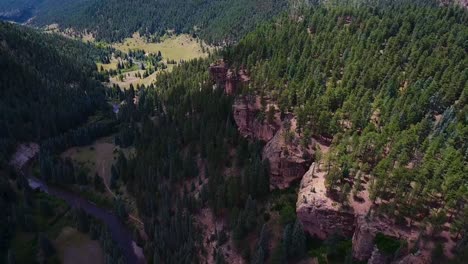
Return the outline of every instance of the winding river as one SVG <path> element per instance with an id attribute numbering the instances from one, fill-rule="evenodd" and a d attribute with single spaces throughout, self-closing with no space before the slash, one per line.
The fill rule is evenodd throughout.
<path id="1" fill-rule="evenodd" d="M 138 246 L 132 237 L 132 232 L 120 220 L 115 214 L 105 209 L 99 207 L 95 204 L 83 198 L 76 194 L 55 187 L 49 186 L 44 182 L 28 174 L 26 169 L 26 165 L 37 153 L 36 146 L 32 145 L 33 146 L 20 146 L 17 151 L 12 160 L 12 165 L 27 176 L 29 185 L 34 189 L 38 189 L 50 195 L 63 200 L 73 208 L 80 208 L 92 216 L 103 222 L 109 229 L 113 240 L 118 244 L 121 249 L 123 254 L 126 259 L 126 263 L 133 264 L 141 264 L 146 263 L 142 248 Z"/>

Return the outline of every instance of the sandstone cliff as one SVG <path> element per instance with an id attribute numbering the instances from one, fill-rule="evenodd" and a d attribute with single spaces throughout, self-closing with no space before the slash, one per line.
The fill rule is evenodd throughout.
<path id="1" fill-rule="evenodd" d="M 275 113 L 269 122 L 264 118 L 265 114 L 262 109 L 260 96 L 239 96 L 235 101 L 233 108 L 234 118 L 241 136 L 261 141 L 266 143 L 262 153 L 262 158 L 268 160 L 270 165 L 270 184 L 272 188 L 276 188 L 283 189 L 288 187 L 295 181 L 300 180 L 308 169 L 312 161 L 314 152 L 313 148 L 315 144 L 312 142 L 308 147 L 304 148 L 300 143 L 300 137 L 296 132 L 296 118 L 292 115 L 287 115 L 281 119 L 278 107 L 267 98 L 266 109 L 275 109 Z M 289 139 L 285 140 L 288 135 Z M 286 122 L 289 125 L 285 126 Z"/>
<path id="2" fill-rule="evenodd" d="M 282 189 L 288 187 L 297 180 L 301 180 L 296 209 L 297 217 L 303 224 L 305 231 L 323 240 L 333 234 L 340 234 L 353 240 L 353 257 L 360 261 L 369 261 L 369 263 L 390 263 L 392 258 L 379 251 L 374 241 L 378 232 L 390 237 L 408 242 L 409 246 L 414 246 L 419 234 L 419 229 L 415 227 L 398 226 L 390 220 L 382 217 L 366 218 L 366 216 L 373 206 L 369 198 L 367 179 L 363 184 L 363 190 L 358 192 L 359 199 L 350 198 L 346 205 L 331 198 L 325 187 L 325 180 L 326 172 L 319 160 L 313 163 L 314 149 L 320 149 L 323 154 L 328 152 L 328 145 L 324 145 L 312 139 L 308 147 L 302 147 L 300 143 L 301 136 L 296 132 L 296 118 L 291 114 L 286 113 L 282 116 L 277 105 L 267 97 L 262 100 L 260 96 L 255 95 L 237 96 L 233 108 L 234 119 L 242 136 L 264 142 L 265 146 L 262 153 L 263 159 L 267 159 L 270 164 L 270 187 Z M 231 70 L 223 62 L 210 67 L 210 73 L 217 87 L 223 87 L 225 93 L 231 95 L 235 93 L 238 82 L 245 83 L 250 81 L 245 71 L 237 73 Z M 414 263 L 421 264 L 430 263 L 428 256 L 429 250 L 425 249 L 424 254 L 408 255 L 401 259 L 391 263 Z M 267 109 L 275 109 L 274 115 L 269 118 L 265 118 Z M 331 144 L 328 140 L 325 144 Z"/>
<path id="3" fill-rule="evenodd" d="M 233 111 L 234 119 L 238 127 L 239 132 L 242 136 L 251 138 L 266 142 L 270 141 L 274 136 L 279 129 L 280 125 L 280 121 L 277 119 L 271 123 L 266 122 L 258 118 L 260 111 L 260 103 L 258 98 L 254 96 L 247 96 L 243 97 L 238 97 L 235 101 L 233 107 Z"/>
<path id="4" fill-rule="evenodd" d="M 362 203 L 351 202 L 346 206 L 330 198 L 325 187 L 325 180 L 326 170 L 318 162 L 314 162 L 304 176 L 301 181 L 296 208 L 297 217 L 303 224 L 304 228 L 308 233 L 321 239 L 325 239 L 333 234 L 340 234 L 352 239 L 352 245 L 353 257 L 360 261 L 364 261 L 369 260 L 369 263 L 390 263 L 390 259 L 376 249 L 375 238 L 378 232 L 392 238 L 407 242 L 409 246 L 414 246 L 419 234 L 419 229 L 416 227 L 409 227 L 397 225 L 389 219 L 382 217 L 368 217 L 366 216 L 372 206 L 367 195 L 361 195 L 364 200 Z M 429 263 L 426 254 L 404 258 L 401 263 L 416 263 L 420 264 Z M 399 253 L 404 255 L 404 251 Z"/>
<path id="5" fill-rule="evenodd" d="M 334 202 L 326 196 L 326 191 L 323 178 L 325 174 L 317 163 L 313 163 L 302 179 L 298 196 L 298 200 L 296 206 L 297 217 L 301 220 L 306 231 L 310 234 L 316 236 L 321 239 L 325 239 L 332 234 L 341 234 L 347 237 L 351 237 L 355 229 L 354 222 L 354 216 L 353 212 L 347 209 L 343 209 L 338 203 Z"/>

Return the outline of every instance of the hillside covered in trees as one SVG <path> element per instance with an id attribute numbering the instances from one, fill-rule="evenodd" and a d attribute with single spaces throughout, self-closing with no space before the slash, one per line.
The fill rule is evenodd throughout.
<path id="1" fill-rule="evenodd" d="M 142 35 L 155 34 L 161 36 L 168 30 L 174 30 L 178 33 L 198 33 L 205 41 L 220 43 L 224 41 L 231 41 L 236 40 L 251 30 L 262 21 L 267 20 L 286 9 L 287 5 L 287 0 L 239 0 L 229 1 L 225 0 L 211 1 L 185 0 L 139 0 L 135 1 L 125 0 L 91 0 L 80 4 L 76 4 L 65 12 L 59 10 L 42 13 L 33 20 L 33 24 L 44 25 L 57 23 L 64 28 L 71 27 L 77 30 L 93 32 L 98 40 L 102 39 L 108 41 L 119 41 L 126 37 L 130 37 L 133 33 L 138 32 Z"/>
<path id="2" fill-rule="evenodd" d="M 82 0 L 2 0 L 0 3 L 0 20 L 15 21 L 13 22 L 22 23 L 26 22 L 30 19 L 37 16 L 39 17 L 52 15 L 51 16 L 64 15 L 69 11 L 71 12 L 80 6 L 86 1 Z"/>
<path id="3" fill-rule="evenodd" d="M 95 61 L 101 60 L 106 57 L 107 51 L 98 49 L 86 44 L 55 35 L 45 34 L 29 29 L 6 23 L 0 23 L 0 30 L 0 65 L 1 69 L 0 76 L 0 125 L 1 165 L 6 161 L 15 142 L 39 141 L 46 138 L 57 135 L 86 121 L 87 117 L 98 109 L 105 107 L 105 94 L 101 83 L 103 79 L 97 72 Z"/>
<path id="4" fill-rule="evenodd" d="M 468 190 L 467 99 L 468 59 L 466 45 L 468 37 L 468 12 L 458 7 L 444 8 L 400 2 L 383 8 L 341 6 L 324 8 L 318 7 L 297 16 L 285 16 L 276 23 L 265 25 L 248 35 L 236 46 L 224 51 L 225 58 L 234 68 L 245 67 L 251 76 L 252 82 L 247 92 L 276 102 L 282 113 L 293 113 L 297 120 L 296 132 L 306 140 L 313 135 L 332 139 L 329 153 L 325 156 L 326 166 L 325 186 L 328 194 L 346 207 L 365 189 L 373 206 L 369 214 L 389 216 L 397 225 L 411 226 L 416 222 L 421 229 L 430 226 L 434 236 L 448 230 L 453 238 L 466 237 L 468 214 Z"/>
<path id="5" fill-rule="evenodd" d="M 53 35 L 45 35 L 9 24 L 0 24 L 1 74 L 0 127 L 1 148 L 6 150 L 3 159 L 16 141 L 42 141 L 37 173 L 44 181 L 65 188 L 74 185 L 79 190 L 111 190 L 130 196 L 143 228 L 133 235 L 150 263 L 230 263 L 239 260 L 248 263 L 297 263 L 315 258 L 319 263 L 356 263 L 354 232 L 356 221 L 350 221 L 351 235 L 335 228 L 341 223 L 321 222 L 313 227 L 334 229 L 332 234 L 320 239 L 309 232 L 310 228 L 297 212 L 297 204 L 305 203 L 311 211 L 326 207 L 326 202 L 307 200 L 308 195 L 332 200 L 335 211 L 328 211 L 330 218 L 350 210 L 352 204 L 367 199 L 369 206 L 362 216 L 367 222 L 382 216 L 390 220 L 390 228 L 418 229 L 417 242 L 410 245 L 410 239 L 378 233 L 367 242 L 390 262 L 397 261 L 408 255 L 422 255 L 418 242 L 437 241 L 428 256 L 436 263 L 444 263 L 447 256 L 452 263 L 464 263 L 468 255 L 468 108 L 466 103 L 468 88 L 468 12 L 458 7 L 439 7 L 436 2 L 416 1 L 381 1 L 379 5 L 362 5 L 363 0 L 346 4 L 327 1 L 327 5 L 307 6 L 286 13 L 283 1 L 133 1 L 91 0 L 70 17 L 62 16 L 61 26 L 94 31 L 98 38 L 115 41 L 139 31 L 144 35 L 164 33 L 167 29 L 198 34 L 211 41 L 236 40 L 252 29 L 259 22 L 281 13 L 274 21 L 263 23 L 238 42 L 209 57 L 181 63 L 170 72 L 162 72 L 154 85 L 133 87 L 123 91 L 115 85 L 104 92 L 99 81 L 108 81 L 96 71 L 95 61 L 109 61 L 109 51 Z M 278 156 L 291 156 L 290 149 L 309 148 L 299 159 L 317 163 L 324 179 L 324 192 L 319 194 L 318 186 L 304 186 L 314 182 L 316 166 L 310 166 L 312 182 L 291 181 L 281 189 L 272 183 L 272 166 L 265 150 L 270 142 L 241 133 L 241 121 L 258 124 L 260 128 L 279 126 L 281 145 Z M 70 146 L 90 144 L 93 138 L 112 133 L 110 127 L 119 129 L 112 137 L 115 145 L 109 188 L 97 174 L 91 176 L 58 154 Z M 15 206 L 31 199 L 32 193 L 20 177 L 16 184 L 25 189 L 23 197 L 13 187 L 12 180 L 0 179 L 3 228 L 14 223 L 12 215 L 20 209 L 20 228 L 29 228 L 27 221 L 37 206 Z M 92 129 L 95 133 L 66 131 L 85 121 L 90 114 L 105 107 L 105 96 L 119 102 L 115 120 Z M 80 229 L 102 238 L 111 252 L 113 263 L 126 260 L 111 244 L 108 233 L 81 211 L 72 214 Z M 240 121 L 236 103 L 246 98 L 255 98 L 260 104 L 250 117 L 247 103 L 245 119 Z M 114 210 L 122 221 L 130 218 L 125 204 L 117 196 Z M 0 244 L 2 252 L 7 252 L 12 232 L 4 228 L 5 238 Z M 244 80 L 246 85 L 233 86 L 225 90 L 222 84 Z M 132 51 L 132 57 L 152 57 L 143 51 Z M 39 236 L 41 250 L 47 253 L 47 241 Z M 219 76 L 213 76 L 212 68 L 221 69 Z M 84 141 L 74 138 L 91 133 Z M 287 169 L 292 163 L 276 162 Z M 50 23 L 46 19 L 38 18 L 37 23 Z"/>
<path id="6" fill-rule="evenodd" d="M 467 61 L 465 42 L 467 38 L 467 12 L 461 9 L 405 4 L 375 8 L 359 8 L 346 6 L 316 7 L 293 15 L 289 14 L 275 22 L 260 27 L 222 54 L 231 67 L 246 69 L 251 79 L 250 85 L 239 92 L 259 96 L 275 102 L 283 116 L 292 115 L 298 119 L 296 131 L 302 138 L 302 145 L 314 137 L 329 138 L 332 142 L 329 153 L 324 157 L 327 165 L 326 186 L 327 192 L 347 200 L 351 193 L 361 192 L 364 180 L 368 183 L 373 215 L 387 215 L 398 224 L 407 225 L 417 222 L 432 228 L 434 237 L 448 224 L 451 236 L 459 243 L 454 261 L 460 263 L 466 256 L 466 246 L 463 242 L 467 226 L 467 172 L 466 117 Z M 137 92 L 139 103 L 122 111 L 123 121 L 134 127 L 140 122 L 143 128 L 135 134 L 136 156 L 117 165 L 117 172 L 136 199 L 151 241 L 146 247 L 147 255 L 154 261 L 187 263 L 213 257 L 219 263 L 226 261 L 223 246 L 231 239 L 243 258 L 252 263 L 296 261 L 305 257 L 310 243 L 288 202 L 291 196 L 294 202 L 299 199 L 294 191 L 270 191 L 268 161 L 261 158 L 262 143 L 243 139 L 236 130 L 232 110 L 233 98 L 213 89 L 208 70 L 211 59 L 187 62 L 169 74 L 161 75 L 154 87 L 142 88 Z M 341 237 L 330 236 L 318 251 L 311 250 L 308 255 L 350 261 L 350 240 Z M 225 227 L 216 231 L 214 253 L 205 246 L 198 220 L 205 207 L 225 222 Z M 280 218 L 272 221 L 270 217 L 277 214 Z M 404 245 L 394 242 L 399 251 Z"/>

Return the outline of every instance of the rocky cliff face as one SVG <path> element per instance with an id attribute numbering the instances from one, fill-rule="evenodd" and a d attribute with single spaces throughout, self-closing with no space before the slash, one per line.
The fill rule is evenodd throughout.
<path id="1" fill-rule="evenodd" d="M 233 106 L 233 112 L 235 121 L 241 134 L 246 137 L 262 141 L 266 143 L 262 153 L 263 159 L 267 159 L 270 164 L 270 179 L 271 187 L 282 189 L 289 187 L 293 181 L 300 180 L 308 169 L 312 161 L 313 155 L 313 143 L 307 149 L 299 145 L 299 136 L 295 132 L 295 118 L 291 115 L 287 116 L 282 120 L 277 109 L 273 118 L 268 122 L 265 117 L 265 113 L 262 113 L 262 108 L 259 96 L 243 96 L 237 98 Z M 271 107 L 278 109 L 275 104 L 268 102 L 266 108 L 267 110 Z M 292 125 L 288 133 L 284 125 L 285 121 Z M 290 135 L 290 141 L 285 141 L 286 133 Z"/>
<path id="2" fill-rule="evenodd" d="M 374 246 L 374 239 L 378 231 L 365 217 L 357 217 L 355 225 L 357 226 L 356 231 L 353 235 L 352 241 L 353 249 L 353 256 L 354 258 L 362 261 L 367 259 L 371 256 Z"/>
<path id="3" fill-rule="evenodd" d="M 306 149 L 306 150 L 295 144 L 287 144 L 285 141 L 285 132 L 282 127 L 269 142 L 264 147 L 262 155 L 264 159 L 268 159 L 270 164 L 270 182 L 272 186 L 282 189 L 286 188 L 295 181 L 301 179 L 308 169 L 312 160 L 311 150 Z"/>
<path id="4" fill-rule="evenodd" d="M 352 202 L 346 207 L 330 198 L 325 187 L 325 182 L 326 168 L 317 162 L 314 162 L 304 176 L 301 181 L 296 208 L 297 217 L 302 223 L 306 232 L 321 239 L 325 239 L 331 235 L 338 233 L 352 239 L 352 245 L 353 257 L 360 261 L 364 261 L 369 260 L 369 263 L 386 263 L 391 261 L 386 256 L 375 250 L 375 238 L 378 233 L 400 240 L 407 241 L 410 246 L 414 245 L 418 236 L 418 228 L 412 228 L 397 225 L 387 218 L 379 217 L 365 217 L 370 208 L 371 204 L 369 203 L 368 208 L 355 208 Z M 427 263 L 423 256 L 414 256 L 403 261 L 411 261 L 407 263 Z M 384 258 L 388 262 L 382 262 Z"/>
<path id="5" fill-rule="evenodd" d="M 385 218 L 377 217 L 368 218 L 359 214 L 356 218 L 355 224 L 356 230 L 352 237 L 353 251 L 353 256 L 354 258 L 362 261 L 370 258 L 374 248 L 374 240 L 377 234 L 381 233 L 389 237 L 405 241 L 411 246 L 416 242 L 418 235 L 418 231 L 414 229 L 397 226 L 389 220 Z"/>
<path id="6" fill-rule="evenodd" d="M 342 208 L 326 196 L 326 192 L 323 180 L 324 172 L 320 170 L 320 166 L 316 163 L 313 163 L 302 179 L 300 186 L 296 208 L 297 217 L 301 220 L 305 230 L 310 234 L 316 236 L 321 239 L 325 239 L 333 234 L 341 234 L 347 237 L 352 237 L 355 228 L 354 223 L 354 216 L 353 212 Z"/>
<path id="7" fill-rule="evenodd" d="M 384 254 L 383 254 L 375 245 L 371 255 L 371 256 L 368 261 L 368 264 L 386 264 L 390 262 L 390 261 L 389 257 Z"/>
<path id="8" fill-rule="evenodd" d="M 235 121 L 242 136 L 262 141 L 266 143 L 262 153 L 263 159 L 267 159 L 270 164 L 270 182 L 271 188 L 287 188 L 296 180 L 301 180 L 296 209 L 297 217 L 302 223 L 306 232 L 324 240 L 332 234 L 340 234 L 353 239 L 353 257 L 361 261 L 369 260 L 369 263 L 384 263 L 391 261 L 377 249 L 374 240 L 377 233 L 382 233 L 388 236 L 413 243 L 417 237 L 417 228 L 409 228 L 397 226 L 387 219 L 379 218 L 367 219 L 365 216 L 372 206 L 367 192 L 359 194 L 364 202 L 349 201 L 349 206 L 344 206 L 328 196 L 325 186 L 325 180 L 326 172 L 320 163 L 312 163 L 313 159 L 314 149 L 320 148 L 323 154 L 328 152 L 328 146 L 313 140 L 306 149 L 299 144 L 301 136 L 296 133 L 296 118 L 290 114 L 285 117 L 281 118 L 277 105 L 267 98 L 266 105 L 262 106 L 260 96 L 250 95 L 237 97 L 233 106 L 233 113 Z M 246 72 L 240 72 L 235 78 L 236 82 L 229 84 L 233 79 L 233 72 L 227 68 L 225 64 L 210 67 L 210 74 L 217 84 L 223 85 L 225 93 L 231 94 L 235 91 L 236 83 L 240 80 L 249 82 Z M 394 263 L 414 263 L 421 264 L 430 263 L 420 256 L 410 255 Z M 276 110 L 274 116 L 267 122 L 263 111 L 272 107 Z"/>
<path id="9" fill-rule="evenodd" d="M 295 119 L 291 114 L 282 120 L 279 113 L 278 108 L 273 102 L 267 102 L 266 106 L 262 107 L 260 97 L 255 95 L 248 95 L 246 96 L 238 96 L 235 101 L 233 107 L 233 115 L 239 131 L 242 136 L 253 139 L 262 141 L 266 143 L 265 147 L 262 154 L 264 159 L 268 160 L 270 164 L 271 179 L 270 183 L 272 188 L 287 188 L 293 182 L 300 179 L 306 172 L 312 161 L 313 152 L 312 148 L 313 144 L 307 148 L 301 147 L 299 143 L 299 136 L 295 131 Z M 209 69 L 211 77 L 216 87 L 223 87 L 225 93 L 231 95 L 235 92 L 239 84 L 244 84 L 249 83 L 250 79 L 245 70 L 239 70 L 237 73 L 229 68 L 224 61 L 220 61 L 211 65 Z M 265 110 L 271 108 L 275 109 L 274 114 L 270 120 L 266 120 L 266 115 Z M 293 125 L 288 133 L 282 124 L 286 121 Z M 289 143 L 285 141 L 285 135 L 287 133 L 292 137 Z"/>
<path id="10" fill-rule="evenodd" d="M 240 97 L 236 99 L 233 108 L 233 113 L 235 121 L 238 127 L 239 132 L 245 137 L 256 139 L 265 142 L 267 142 L 271 140 L 279 129 L 279 123 L 276 119 L 274 123 L 270 123 L 260 120 L 258 116 L 260 112 L 259 102 L 257 102 L 257 97 Z"/>
<path id="11" fill-rule="evenodd" d="M 218 61 L 218 62 L 211 64 L 209 70 L 212 81 L 216 84 L 216 88 L 224 89 L 224 92 L 229 95 L 233 95 L 241 85 L 249 85 L 250 79 L 246 71 L 242 69 L 238 71 L 230 69 L 228 65 L 222 60 Z"/>

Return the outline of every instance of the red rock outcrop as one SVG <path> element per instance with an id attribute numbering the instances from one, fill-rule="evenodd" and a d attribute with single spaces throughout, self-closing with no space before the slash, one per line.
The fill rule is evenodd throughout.
<path id="1" fill-rule="evenodd" d="M 310 148 L 304 149 L 299 146 L 299 136 L 294 132 L 295 127 L 290 128 L 294 139 L 291 144 L 286 144 L 284 139 L 285 133 L 280 116 L 274 103 L 268 103 L 266 108 L 262 108 L 259 96 L 240 96 L 235 101 L 233 108 L 233 115 L 239 131 L 243 136 L 267 143 L 263 151 L 263 159 L 268 159 L 270 163 L 271 173 L 271 188 L 287 188 L 292 182 L 301 178 L 307 170 L 312 160 L 312 156 L 313 152 Z M 209 66 L 209 70 L 212 81 L 215 83 L 215 89 L 222 88 L 226 94 L 230 95 L 234 94 L 240 85 L 244 85 L 250 83 L 250 78 L 245 70 L 242 69 L 237 72 L 229 68 L 225 61 L 221 60 Z M 272 108 L 276 109 L 273 119 L 268 122 L 265 117 L 266 113 L 261 111 Z M 294 117 L 290 116 L 286 119 L 289 121 Z"/>
<path id="2" fill-rule="evenodd" d="M 282 120 L 278 111 L 275 112 L 273 119 L 268 122 L 265 117 L 265 113 L 262 113 L 261 101 L 259 96 L 243 96 L 237 98 L 233 106 L 233 112 L 235 121 L 241 134 L 246 137 L 262 141 L 266 143 L 262 153 L 262 158 L 268 160 L 270 165 L 270 187 L 282 189 L 289 187 L 293 181 L 300 180 L 308 169 L 312 161 L 313 154 L 312 145 L 307 148 L 301 147 L 299 143 L 299 137 L 295 131 L 295 119 L 291 114 Z M 286 130 L 284 126 L 285 121 L 289 123 L 291 128 L 289 134 L 293 138 L 287 143 L 285 139 Z M 270 102 L 266 99 L 267 102 L 266 109 L 274 108 L 279 109 L 276 105 Z"/>
<path id="3" fill-rule="evenodd" d="M 371 256 L 368 261 L 368 264 L 386 264 L 390 262 L 390 260 L 388 256 L 387 256 L 378 249 L 375 245 L 372 253 Z"/>
<path id="4" fill-rule="evenodd" d="M 353 255 L 354 258 L 362 261 L 367 259 L 371 256 L 374 246 L 374 239 L 378 231 L 373 225 L 372 223 L 368 221 L 365 217 L 357 217 L 356 222 L 357 227 L 352 239 Z"/>
<path id="5" fill-rule="evenodd" d="M 319 238 L 324 239 L 333 234 L 341 234 L 347 237 L 352 237 L 354 230 L 354 216 L 353 212 L 342 208 L 326 196 L 326 190 L 323 181 L 324 172 L 322 172 L 317 164 L 313 163 L 302 179 L 300 186 L 296 208 L 297 217 L 302 223 L 306 232 Z"/>
<path id="6" fill-rule="evenodd" d="M 240 97 L 236 99 L 233 108 L 233 115 L 239 131 L 242 136 L 251 138 L 266 142 L 270 141 L 274 136 L 279 129 L 279 125 L 277 122 L 271 123 L 259 120 L 258 116 L 260 112 L 260 108 L 259 103 L 257 98 L 251 96 L 249 97 Z"/>
<path id="7" fill-rule="evenodd" d="M 270 185 L 274 188 L 283 189 L 289 187 L 291 183 L 297 180 L 300 180 L 307 171 L 312 160 L 311 149 L 304 149 L 297 144 L 287 144 L 285 141 L 285 131 L 282 127 L 266 145 L 263 150 L 262 157 L 268 160 L 270 165 Z"/>
<path id="8" fill-rule="evenodd" d="M 212 81 L 216 84 L 215 88 L 222 88 L 226 94 L 231 95 L 235 94 L 240 85 L 245 85 L 249 83 L 250 79 L 246 71 L 242 69 L 237 72 L 234 70 L 230 69 L 226 62 L 222 60 L 220 60 L 210 65 L 209 70 Z"/>
<path id="9" fill-rule="evenodd" d="M 411 246 L 414 244 L 418 236 L 418 230 L 407 228 L 397 226 L 388 219 L 380 217 L 375 217 L 369 218 L 361 215 L 356 217 L 355 225 L 356 229 L 352 239 L 353 255 L 354 258 L 362 261 L 370 258 L 372 254 L 375 245 L 374 240 L 377 234 L 381 233 L 387 236 L 400 240 L 406 241 Z"/>

